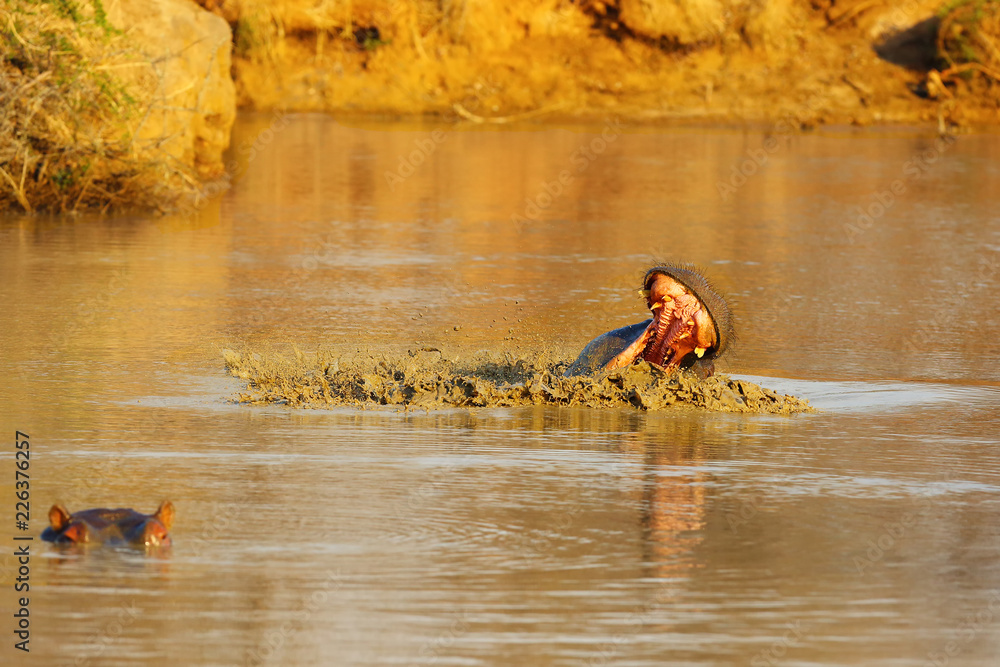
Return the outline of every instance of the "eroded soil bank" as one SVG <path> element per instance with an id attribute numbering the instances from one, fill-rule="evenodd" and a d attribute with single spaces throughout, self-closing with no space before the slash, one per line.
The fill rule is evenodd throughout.
<path id="1" fill-rule="evenodd" d="M 364 0 L 319 3 L 314 0 L 199 0 L 201 5 L 227 19 L 234 31 L 234 74 L 241 106 L 252 108 L 395 114 L 429 114 L 478 122 L 501 122 L 524 118 L 559 119 L 616 115 L 634 122 L 684 119 L 712 122 L 776 122 L 786 118 L 794 128 L 823 123 L 930 123 L 940 127 L 998 122 L 998 3 L 987 0 L 594 0 L 514 0 L 510 1 Z"/>
<path id="2" fill-rule="evenodd" d="M 934 125 L 942 133 L 956 127 L 995 126 L 1000 119 L 1000 6 L 996 0 L 547 0 L 476 1 L 400 0 L 198 0 L 122 0 L 106 4 L 100 0 L 0 0 L 6 19 L 0 27 L 0 210 L 55 210 L 194 207 L 224 190 L 234 168 L 222 164 L 237 100 L 242 108 L 275 110 L 282 125 L 284 111 L 328 111 L 342 115 L 430 115 L 455 124 L 533 121 L 552 123 L 614 118 L 618 122 L 769 123 L 777 134 L 826 123 L 897 123 Z"/>
<path id="3" fill-rule="evenodd" d="M 813 410 L 805 400 L 781 394 L 749 382 L 718 375 L 702 380 L 687 373 L 669 373 L 643 362 L 600 377 L 562 377 L 570 361 L 548 357 L 480 352 L 469 356 L 449 355 L 435 348 L 395 352 L 360 351 L 344 354 L 328 350 L 306 354 L 294 348 L 288 353 L 245 348 L 223 350 L 224 362 L 232 375 L 248 382 L 247 389 L 236 397 L 239 402 L 251 404 L 283 404 L 298 407 L 317 407 L 330 405 L 419 407 L 424 408 L 465 407 L 504 407 L 543 404 L 605 408 L 632 407 L 643 410 L 658 410 L 682 406 L 727 412 L 788 414 Z"/>

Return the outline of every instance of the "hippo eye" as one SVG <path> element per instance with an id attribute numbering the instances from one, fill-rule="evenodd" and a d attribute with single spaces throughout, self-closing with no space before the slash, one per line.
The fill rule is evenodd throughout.
<path id="1" fill-rule="evenodd" d="M 75 543 L 86 542 L 88 534 L 84 525 L 72 525 L 63 532 L 62 539 L 65 541 Z"/>

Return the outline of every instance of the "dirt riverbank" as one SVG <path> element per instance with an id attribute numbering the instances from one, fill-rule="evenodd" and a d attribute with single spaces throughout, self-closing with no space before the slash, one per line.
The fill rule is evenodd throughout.
<path id="1" fill-rule="evenodd" d="M 249 0 L 201 0 L 202 5 L 227 19 L 235 32 L 234 73 L 241 105 L 249 108 L 392 114 L 431 114 L 478 122 L 500 122 L 529 117 L 560 119 L 615 115 L 631 121 L 788 122 L 796 128 L 824 123 L 903 123 L 948 127 L 998 123 L 997 68 L 997 3 L 980 1 L 778 0 L 663 0 L 463 2 L 364 0 L 348 3 L 288 0 L 263 4 Z"/>
<path id="2" fill-rule="evenodd" d="M 90 2 L 2 0 L 10 19 L 0 30 L 0 210 L 55 210 L 195 207 L 225 188 L 227 176 L 222 163 L 236 107 L 282 111 L 320 111 L 349 116 L 432 115 L 454 123 L 500 124 L 529 119 L 547 123 L 611 117 L 626 124 L 680 122 L 761 124 L 780 134 L 824 124 L 918 124 L 946 132 L 995 127 L 1000 120 L 1000 3 L 996 0 L 715 0 L 515 0 L 511 2 L 414 0 L 198 0 L 207 12 L 185 0 Z"/>

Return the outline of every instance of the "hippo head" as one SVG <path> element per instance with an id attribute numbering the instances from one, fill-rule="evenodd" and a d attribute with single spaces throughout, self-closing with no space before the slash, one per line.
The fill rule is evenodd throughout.
<path id="1" fill-rule="evenodd" d="M 633 342 L 608 362 L 606 369 L 611 370 L 625 367 L 640 358 L 668 369 L 686 368 L 698 363 L 706 374 L 712 374 L 714 360 L 725 350 L 733 335 L 730 311 L 723 298 L 697 270 L 684 266 L 660 265 L 649 269 L 644 276 L 641 294 L 653 316 L 652 321 Z"/>
<path id="2" fill-rule="evenodd" d="M 146 515 L 130 509 L 90 509 L 70 514 L 63 505 L 53 505 L 49 512 L 50 527 L 43 532 L 42 539 L 61 544 L 84 544 L 93 543 L 124 544 L 142 547 L 165 547 L 171 544 L 169 532 L 174 516 L 174 507 L 170 501 L 164 501 L 153 515 Z"/>

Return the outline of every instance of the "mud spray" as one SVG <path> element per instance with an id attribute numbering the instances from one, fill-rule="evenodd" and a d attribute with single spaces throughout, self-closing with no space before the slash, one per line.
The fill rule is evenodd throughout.
<path id="1" fill-rule="evenodd" d="M 727 412 L 788 414 L 813 410 L 806 401 L 720 374 L 703 380 L 685 372 L 667 372 L 644 361 L 597 377 L 562 377 L 570 361 L 537 355 L 527 356 L 481 352 L 465 357 L 430 347 L 394 353 L 368 351 L 341 353 L 332 350 L 304 353 L 293 347 L 289 353 L 245 348 L 222 350 L 229 373 L 249 383 L 234 399 L 244 404 L 282 404 L 296 407 L 353 406 L 390 406 L 427 408 L 528 406 L 541 404 L 598 408 L 636 408 L 642 410 L 658 410 L 681 406 Z"/>

